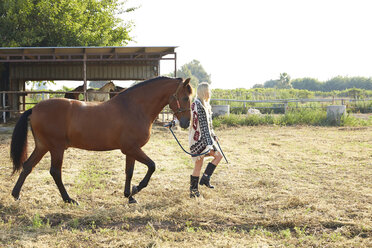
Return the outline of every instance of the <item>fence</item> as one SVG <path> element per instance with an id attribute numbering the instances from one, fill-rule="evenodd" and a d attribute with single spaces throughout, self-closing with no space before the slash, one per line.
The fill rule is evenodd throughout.
<path id="1" fill-rule="evenodd" d="M 337 98 L 336 98 L 321 98 L 316 99 L 284 99 L 262 100 L 244 100 L 222 99 L 211 99 L 211 103 L 216 105 L 217 104 L 225 103 L 225 105 L 230 105 L 231 112 L 234 112 L 234 109 L 246 110 L 250 107 L 258 109 L 262 112 L 266 113 L 273 112 L 286 113 L 289 109 L 298 108 L 326 108 L 329 104 L 336 105 L 346 105 L 349 107 L 354 107 L 359 104 L 360 105 L 364 105 L 364 110 L 365 108 L 368 113 L 372 113 L 372 98 L 364 99 Z"/>
<path id="2" fill-rule="evenodd" d="M 229 105 L 232 112 L 237 112 L 246 110 L 250 107 L 258 109 L 264 113 L 272 112 L 285 113 L 288 109 L 297 108 L 326 108 L 330 103 L 333 105 L 340 105 L 355 106 L 358 104 L 364 105 L 367 112 L 372 113 L 372 98 L 364 99 L 337 98 L 325 98 L 323 99 L 284 99 L 262 100 L 245 100 L 223 99 L 211 99 L 211 104 L 217 104 L 224 103 L 225 105 Z M 52 97 L 63 97 L 66 92 L 64 91 L 26 91 L 22 92 L 16 91 L 0 91 L 1 103 L 0 113 L 2 111 L 2 118 L 4 123 L 6 123 L 7 113 L 18 113 L 26 110 L 26 105 L 36 104 L 38 101 L 46 99 L 52 95 Z M 8 102 L 12 95 L 21 96 L 22 101 L 19 104 L 16 109 L 10 109 L 10 106 L 6 106 L 6 95 L 8 95 Z M 167 106 L 161 113 L 163 122 L 169 119 L 170 110 Z M 26 95 L 39 95 L 38 99 L 34 99 L 34 102 L 26 102 Z M 97 94 L 107 94 L 107 92 L 100 92 L 96 91 L 90 93 Z M 82 92 L 67 92 L 70 93 L 84 93 Z M 109 94 L 117 94 L 117 92 L 112 92 Z M 27 99 L 33 99 L 32 97 Z"/>
<path id="3" fill-rule="evenodd" d="M 28 105 L 33 105 L 42 100 L 59 97 L 63 98 L 66 93 L 77 93 L 84 94 L 84 92 L 76 91 L 77 92 L 68 91 L 70 92 L 60 91 L 25 91 L 21 92 L 17 91 L 0 91 L 0 108 L 1 118 L 5 124 L 7 120 L 7 113 L 10 114 L 19 113 L 26 110 Z M 167 105 L 160 114 L 159 119 L 163 122 L 169 121 L 172 113 Z M 8 107 L 6 103 L 11 101 L 11 95 L 21 96 L 21 100 L 18 105 L 16 109 L 13 108 L 12 110 L 8 103 Z M 114 95 L 119 93 L 117 92 L 106 92 L 92 91 L 88 94 L 107 94 Z M 35 97 L 28 97 L 28 101 L 34 100 L 31 102 L 26 102 L 26 96 L 31 95 Z"/>

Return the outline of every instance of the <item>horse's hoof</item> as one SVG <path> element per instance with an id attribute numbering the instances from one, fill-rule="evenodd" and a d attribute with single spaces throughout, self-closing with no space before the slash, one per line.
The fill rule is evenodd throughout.
<path id="1" fill-rule="evenodd" d="M 137 202 L 131 195 L 129 198 L 129 204 L 132 204 L 137 203 Z"/>
<path id="2" fill-rule="evenodd" d="M 70 203 L 70 204 L 79 206 L 79 203 L 76 201 L 72 199 L 67 199 L 69 200 L 64 200 L 65 203 Z"/>
<path id="3" fill-rule="evenodd" d="M 18 200 L 20 200 L 19 194 L 12 192 L 12 194 L 13 198 L 17 201 Z"/>
<path id="4" fill-rule="evenodd" d="M 139 191 L 137 186 L 133 186 L 132 189 L 131 196 L 133 196 L 139 192 Z"/>

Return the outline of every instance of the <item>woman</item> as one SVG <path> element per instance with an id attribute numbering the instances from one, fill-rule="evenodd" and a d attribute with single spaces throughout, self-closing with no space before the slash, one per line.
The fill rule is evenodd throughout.
<path id="1" fill-rule="evenodd" d="M 191 153 L 196 154 L 200 154 L 209 151 L 206 155 L 198 156 L 192 158 L 195 164 L 193 172 L 191 176 L 190 185 L 190 197 L 192 198 L 201 196 L 198 190 L 198 183 L 212 189 L 215 187 L 210 184 L 210 179 L 216 167 L 222 159 L 222 156 L 216 145 L 217 137 L 214 133 L 212 123 L 212 113 L 209 101 L 210 101 L 211 91 L 208 83 L 200 83 L 197 89 L 197 96 L 191 107 L 192 114 L 191 125 L 189 131 L 189 144 Z M 207 166 L 199 183 L 200 172 L 205 156 L 212 156 L 213 160 L 207 164 Z"/>

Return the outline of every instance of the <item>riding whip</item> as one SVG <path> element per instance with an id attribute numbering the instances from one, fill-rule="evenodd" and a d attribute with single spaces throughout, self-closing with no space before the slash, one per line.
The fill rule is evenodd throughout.
<path id="1" fill-rule="evenodd" d="M 222 150 L 222 148 L 221 148 L 219 143 L 217 139 L 216 141 L 217 145 L 218 145 L 219 149 L 221 152 L 227 164 L 229 163 Z"/>

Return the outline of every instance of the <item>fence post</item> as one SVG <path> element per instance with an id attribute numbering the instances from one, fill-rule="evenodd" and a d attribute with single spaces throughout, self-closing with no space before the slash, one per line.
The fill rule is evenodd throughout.
<path id="1" fill-rule="evenodd" d="M 4 125 L 6 123 L 6 119 L 5 104 L 5 91 L 3 94 L 2 100 L 4 112 L 3 110 L 3 119 Z"/>
<path id="2" fill-rule="evenodd" d="M 287 114 L 288 102 L 284 102 L 284 113 Z"/>

